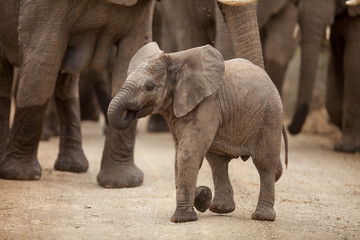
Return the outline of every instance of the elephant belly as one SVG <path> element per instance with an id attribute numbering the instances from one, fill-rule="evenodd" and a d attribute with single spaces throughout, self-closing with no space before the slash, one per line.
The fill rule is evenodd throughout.
<path id="1" fill-rule="evenodd" d="M 214 142 L 209 150 L 209 152 L 217 153 L 217 154 L 229 156 L 233 159 L 235 159 L 241 156 L 252 156 L 253 151 L 249 148 L 244 147 L 232 146 L 226 143 Z"/>
<path id="2" fill-rule="evenodd" d="M 102 2 L 90 2 L 93 4 L 92 8 L 85 8 L 88 10 L 81 14 L 81 18 L 76 23 L 73 27 L 71 35 L 63 62 L 63 69 L 65 72 L 74 73 L 79 72 L 88 67 L 101 71 L 105 70 L 108 66 L 109 57 L 115 43 L 120 41 L 121 37 L 127 35 L 132 29 L 132 16 L 129 15 L 129 9 L 122 5 L 107 4 Z"/>
<path id="3" fill-rule="evenodd" d="M 97 36 L 91 32 L 75 36 L 70 39 L 64 58 L 63 71 L 70 73 L 76 73 L 81 71 L 85 69 L 90 63 L 94 54 L 95 45 Z"/>
<path id="4" fill-rule="evenodd" d="M 225 131 L 219 132 L 216 136 L 209 150 L 219 154 L 232 156 L 230 157 L 234 158 L 238 158 L 240 156 L 246 155 L 250 156 L 254 156 L 255 149 L 257 138 L 255 137 L 258 133 L 259 129 L 249 126 L 249 127 L 238 129 L 229 129 Z"/>

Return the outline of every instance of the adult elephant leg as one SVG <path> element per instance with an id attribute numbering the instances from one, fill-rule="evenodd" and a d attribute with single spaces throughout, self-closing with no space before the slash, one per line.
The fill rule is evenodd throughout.
<path id="1" fill-rule="evenodd" d="M 332 23 L 335 13 L 335 4 L 329 4 L 329 1 L 321 0 L 316 1 L 300 1 L 299 6 L 298 22 L 300 26 L 301 34 L 301 65 L 299 85 L 296 107 L 291 123 L 288 128 L 289 132 L 292 134 L 297 134 L 300 132 L 308 114 L 312 98 L 316 74 L 318 63 L 318 59 L 321 48 L 322 39 L 323 39 L 326 27 Z"/>
<path id="2" fill-rule="evenodd" d="M 345 152 L 353 152 L 360 151 L 360 107 L 355 104 L 360 102 L 360 94 L 359 96 L 360 88 L 360 71 L 359 67 L 360 59 L 359 53 L 360 31 L 360 18 L 351 18 L 347 16 L 342 20 L 346 22 L 345 41 L 345 45 L 343 62 L 344 64 L 344 87 L 342 119 L 342 135 L 340 140 L 335 145 L 335 150 Z"/>
<path id="3" fill-rule="evenodd" d="M 118 188 L 139 186 L 143 181 L 143 172 L 134 164 L 134 150 L 136 131 L 137 121 L 133 121 L 130 126 L 126 130 L 118 131 L 110 126 L 107 133 L 105 143 L 101 164 L 100 171 L 97 176 L 97 180 L 100 185 L 107 188 Z M 113 90 L 119 82 L 114 84 L 113 85 Z M 128 65 L 128 63 L 124 63 L 120 66 Z M 125 79 L 125 75 L 121 77 Z"/>
<path id="4" fill-rule="evenodd" d="M 291 4 L 287 4 L 281 11 L 269 20 L 265 27 L 266 35 L 265 39 L 263 39 L 264 43 L 264 55 L 265 69 L 281 95 L 284 78 L 286 72 L 287 66 L 298 44 L 298 40 L 294 38 L 293 33 L 296 24 L 297 16 L 297 10 L 295 6 Z"/>
<path id="5" fill-rule="evenodd" d="M 60 123 L 60 147 L 58 157 L 55 164 L 55 169 L 57 170 L 75 172 L 86 172 L 88 168 L 88 162 L 84 154 L 82 147 L 80 119 L 80 112 L 78 92 L 78 88 L 79 74 L 75 74 L 59 73 L 55 91 L 55 100 L 58 112 Z"/>
<path id="6" fill-rule="evenodd" d="M 50 139 L 51 136 L 58 136 L 58 127 L 59 123 L 58 120 L 58 116 L 55 103 L 54 97 L 50 97 L 49 101 L 45 114 L 43 124 L 43 128 L 41 138 L 42 141 L 46 141 Z"/>
<path id="7" fill-rule="evenodd" d="M 19 180 L 36 180 L 40 179 L 42 171 L 37 158 L 37 149 L 41 134 L 43 117 L 47 104 L 23 108 L 17 107 L 15 111 L 14 121 L 11 130 L 8 144 L 6 148 L 4 157 L 1 162 L 0 167 L 0 178 Z"/>
<path id="8" fill-rule="evenodd" d="M 335 23 L 331 29 L 330 48 L 331 52 L 329 61 L 327 82 L 326 89 L 326 108 L 330 118 L 330 122 L 331 122 L 341 129 L 342 127 L 343 97 L 344 99 L 344 66 L 343 62 L 344 56 L 344 39 L 342 35 L 342 31 L 343 26 L 339 23 Z"/>
<path id="9" fill-rule="evenodd" d="M 96 71 L 91 69 L 88 69 L 88 70 L 81 72 L 80 76 L 79 85 L 79 96 L 80 104 L 81 120 L 83 120 L 98 121 L 100 116 L 100 110 L 98 105 L 96 101 L 95 87 L 96 77 L 97 79 Z"/>
<path id="10" fill-rule="evenodd" d="M 264 68 L 263 58 L 258 27 L 257 18 L 256 7 L 256 3 L 249 4 L 245 6 L 230 6 L 219 3 L 218 4 L 227 24 L 233 44 L 236 57 L 244 58 L 248 60 L 262 68 Z"/>
<path id="11" fill-rule="evenodd" d="M 39 64 L 39 59 L 27 58 L 31 55 L 24 54 L 23 61 L 27 63 L 21 66 L 19 75 L 20 77 L 16 100 L 16 106 L 13 124 L 11 129 L 9 138 L 4 155 L 0 165 L 0 177 L 8 179 L 29 180 L 36 180 L 40 178 L 42 171 L 37 158 L 37 151 L 42 129 L 43 118 L 47 105 L 49 99 L 53 92 L 57 71 L 52 64 L 47 64 L 51 61 L 45 61 Z M 54 80 L 52 81 L 52 76 Z"/>
<path id="12" fill-rule="evenodd" d="M 114 188 L 133 187 L 141 185 L 143 178 L 143 174 L 141 170 L 134 164 L 134 148 L 136 131 L 137 121 L 134 121 L 127 130 L 122 131 L 118 131 L 114 129 L 110 126 L 107 134 L 102 158 L 100 171 L 97 177 L 97 180 L 100 185 L 107 188 Z"/>
<path id="13" fill-rule="evenodd" d="M 110 85 L 109 72 L 107 71 L 102 71 L 100 72 L 96 72 L 96 78 L 94 82 L 95 91 L 97 100 L 99 104 L 99 106 L 103 114 L 105 119 L 104 133 L 105 135 L 108 129 L 108 123 L 107 112 L 111 99 L 111 92 Z"/>
<path id="14" fill-rule="evenodd" d="M 127 130 L 122 131 L 118 131 L 110 127 L 107 134 L 102 158 L 100 171 L 97 176 L 97 180 L 100 185 L 104 187 L 113 188 L 132 187 L 139 186 L 143 181 L 143 172 L 134 164 L 134 149 L 136 130 L 137 121 L 134 121 Z M 147 43 L 152 41 L 152 35 L 151 28 L 154 5 L 154 1 L 143 2 L 143 9 L 140 9 L 136 15 L 138 21 L 138 25 L 131 27 L 134 31 L 119 41 L 118 46 L 118 52 L 112 76 L 112 97 L 119 91 L 125 80 L 127 69 L 131 59 L 140 48 Z"/>
<path id="15" fill-rule="evenodd" d="M 0 115 L 0 161 L 4 154 L 6 145 L 9 135 L 9 122 L 11 103 L 11 94 L 13 75 L 13 66 L 7 61 L 5 57 L 1 56 L 0 52 L 0 110 L 1 108 Z"/>

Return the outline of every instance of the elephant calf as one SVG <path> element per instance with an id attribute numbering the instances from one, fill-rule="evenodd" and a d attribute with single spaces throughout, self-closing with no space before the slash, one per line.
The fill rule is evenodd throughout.
<path id="1" fill-rule="evenodd" d="M 260 175 L 261 188 L 257 207 L 251 218 L 258 220 L 274 220 L 276 216 L 273 208 L 274 204 L 274 183 L 281 176 L 282 170 L 280 158 L 282 132 L 284 134 L 287 166 L 287 144 L 286 135 L 283 125 L 283 108 L 279 94 L 271 80 L 263 70 L 246 60 L 242 59 L 235 59 L 224 62 L 222 55 L 214 48 L 209 45 L 169 54 L 162 53 L 157 44 L 153 42 L 142 47 L 131 60 L 128 71 L 128 75 L 123 87 L 114 98 L 109 106 L 108 115 L 110 125 L 119 130 L 127 128 L 132 120 L 140 118 L 153 113 L 162 113 L 167 121 L 175 142 L 176 150 L 175 178 L 177 208 L 171 219 L 174 222 L 184 222 L 197 220 L 197 215 L 194 210 L 195 191 L 198 172 L 205 155 L 212 169 L 215 192 L 210 205 L 210 210 L 217 213 L 228 213 L 234 210 L 233 190 L 228 175 L 228 164 L 231 159 L 241 156 L 245 161 L 250 155 Z"/>

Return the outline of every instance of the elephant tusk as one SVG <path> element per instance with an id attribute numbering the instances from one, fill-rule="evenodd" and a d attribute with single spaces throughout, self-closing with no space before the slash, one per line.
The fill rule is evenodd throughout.
<path id="1" fill-rule="evenodd" d="M 349 6 L 355 6 L 360 4 L 360 0 L 349 0 L 345 2 L 347 3 L 346 4 Z"/>
<path id="2" fill-rule="evenodd" d="M 325 34 L 325 38 L 328 42 L 330 40 L 331 32 L 331 27 L 329 25 L 326 27 Z"/>
<path id="3" fill-rule="evenodd" d="M 294 27 L 293 34 L 293 38 L 296 39 L 297 39 L 299 34 L 299 30 L 300 28 L 298 23 L 296 23 L 296 25 Z"/>
<path id="4" fill-rule="evenodd" d="M 226 5 L 237 6 L 242 6 L 250 4 L 259 1 L 257 0 L 217 0 L 217 1 Z"/>
<path id="5" fill-rule="evenodd" d="M 139 1 L 137 0 L 106 0 L 106 1 L 119 5 L 131 6 L 136 4 Z"/>

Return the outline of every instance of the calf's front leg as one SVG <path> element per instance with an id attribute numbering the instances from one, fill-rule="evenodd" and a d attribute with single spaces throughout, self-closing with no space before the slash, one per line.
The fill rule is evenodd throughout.
<path id="1" fill-rule="evenodd" d="M 192 221 L 196 221 L 198 217 L 194 209 L 194 204 L 196 184 L 199 169 L 201 165 L 202 161 L 204 157 L 204 151 L 195 148 L 194 143 L 190 141 L 183 141 L 178 144 L 176 152 L 175 172 L 176 194 L 176 209 L 174 213 L 171 218 L 171 221 L 176 223 Z"/>

